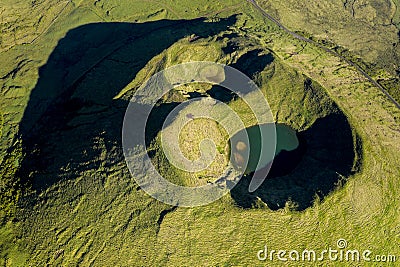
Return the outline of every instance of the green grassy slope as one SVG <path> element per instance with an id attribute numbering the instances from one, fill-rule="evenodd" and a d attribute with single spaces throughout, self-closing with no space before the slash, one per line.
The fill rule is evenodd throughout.
<path id="1" fill-rule="evenodd" d="M 281 2 L 282 1 L 258 1 L 258 3 L 291 30 L 296 31 L 307 37 L 311 37 L 325 46 L 333 48 L 345 57 L 350 59 L 377 80 L 399 101 L 400 97 L 399 79 L 400 59 L 399 32 L 399 6 L 397 1 L 344 1 L 340 0 L 334 1 L 310 1 L 306 2 L 290 1 Z"/>
<path id="2" fill-rule="evenodd" d="M 249 4 L 243 1 L 163 1 L 125 1 L 121 2 L 99 1 L 37 2 L 34 12 L 49 8 L 40 24 L 38 15 L 31 15 L 30 4 L 21 3 L 12 7 L 5 2 L 4 14 L 13 13 L 16 7 L 23 21 L 12 22 L 18 29 L 9 29 L 10 22 L 2 21 L 2 31 L 10 35 L 15 31 L 16 39 L 2 35 L 1 70 L 1 92 L 0 109 L 4 119 L 1 140 L 1 181 L 18 182 L 16 172 L 24 157 L 15 138 L 26 107 L 32 101 L 33 91 L 39 78 L 39 67 L 45 64 L 61 38 L 78 26 L 95 22 L 144 22 L 165 19 L 191 19 L 203 16 L 211 16 L 207 23 L 218 22 L 214 15 L 224 18 L 241 13 L 232 25 L 224 25 L 216 33 L 205 24 L 195 23 L 177 27 L 170 26 L 132 41 L 119 50 L 96 50 L 107 59 L 98 65 L 99 56 L 90 55 L 90 46 L 82 48 L 88 61 L 95 65 L 74 88 L 72 97 L 88 100 L 68 121 L 69 129 L 64 129 L 56 124 L 38 129 L 55 146 L 41 152 L 53 159 L 37 173 L 30 165 L 31 176 L 40 181 L 48 179 L 53 181 L 24 198 L 19 197 L 19 207 L 4 206 L 1 211 L 9 213 L 0 230 L 0 264 L 7 266 L 113 266 L 263 266 L 268 263 L 258 261 L 256 253 L 266 245 L 276 249 L 310 249 L 321 250 L 330 246 L 334 248 L 339 238 L 345 238 L 351 248 L 369 249 L 378 254 L 390 253 L 399 255 L 400 222 L 398 194 L 399 189 L 400 135 L 399 123 L 400 113 L 381 92 L 362 77 L 350 66 L 320 49 L 293 39 L 262 18 Z M 117 123 L 131 94 L 150 75 L 170 65 L 191 60 L 211 60 L 234 65 L 250 50 L 259 50 L 264 54 L 272 53 L 275 59 L 272 64 L 266 64 L 254 77 L 268 99 L 277 122 L 287 123 L 297 130 L 306 131 L 320 118 L 342 111 L 347 117 L 352 128 L 362 143 L 362 150 L 357 152 L 360 171 L 349 177 L 344 186 L 335 186 L 322 202 L 317 199 L 306 211 L 294 211 L 289 200 L 275 212 L 258 199 L 255 208 L 243 209 L 231 194 L 206 207 L 174 209 L 153 199 L 140 190 L 129 173 L 122 157 L 119 140 L 109 138 L 119 136 L 120 130 L 112 124 L 103 127 L 98 125 L 111 121 Z M 372 38 L 378 51 L 383 51 L 393 36 L 389 34 L 382 39 L 377 32 Z M 181 175 L 168 166 L 161 154 L 156 154 L 162 170 L 175 177 Z M 239 101 L 230 103 L 249 123 L 253 119 Z M 123 86 L 114 86 L 106 77 L 110 74 L 125 78 Z M 189 42 L 187 37 L 195 31 L 207 34 L 195 42 Z M 2 183 L 2 190 L 13 188 L 20 193 L 20 187 Z M 75 69 L 77 78 L 94 65 L 82 69 Z M 182 101 L 184 97 L 178 94 L 165 101 Z M 366 60 L 374 61 L 374 53 L 365 52 Z M 110 89 L 109 94 L 97 93 L 96 88 Z M 378 22 L 384 18 L 374 17 L 372 21 Z M 82 162 L 69 162 L 70 157 Z M 88 135 L 78 135 L 77 132 L 88 132 Z M 102 82 L 92 82 L 100 76 Z M 280 15 L 282 22 L 291 24 Z M 179 39 L 168 39 L 175 34 Z M 150 40 L 153 50 L 147 48 Z M 118 41 L 109 46 L 116 48 Z"/>
<path id="3" fill-rule="evenodd" d="M 260 1 L 259 3 L 268 9 L 273 10 L 281 22 L 293 30 L 306 32 L 319 39 L 330 41 L 347 48 L 354 52 L 368 62 L 373 63 L 379 62 L 385 50 L 393 49 L 393 44 L 398 43 L 396 19 L 398 9 L 393 1 L 338 1 L 311 1 L 302 3 L 295 1 L 276 2 L 272 1 Z"/>

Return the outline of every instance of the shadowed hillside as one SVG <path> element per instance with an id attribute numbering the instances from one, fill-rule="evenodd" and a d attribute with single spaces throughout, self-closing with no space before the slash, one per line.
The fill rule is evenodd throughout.
<path id="1" fill-rule="evenodd" d="M 40 77 L 33 91 L 21 122 L 19 135 L 23 141 L 23 148 L 26 154 L 18 174 L 26 182 L 32 182 L 34 188 L 41 190 L 64 178 L 73 179 L 86 170 L 110 166 L 123 159 L 121 151 L 121 129 L 127 101 L 120 99 L 113 99 L 125 86 L 131 82 L 148 61 L 180 39 L 192 34 L 203 38 L 214 35 L 235 23 L 236 18 L 233 16 L 216 22 L 207 22 L 203 19 L 170 21 L 166 20 L 136 24 L 132 23 L 100 23 L 85 25 L 72 30 L 60 41 L 44 66 L 39 69 Z"/>
<path id="2" fill-rule="evenodd" d="M 245 176 L 231 192 L 232 197 L 235 199 L 237 205 L 246 208 L 250 208 L 254 206 L 257 198 L 261 199 L 271 209 L 276 210 L 284 207 L 287 201 L 291 201 L 295 205 L 294 209 L 303 210 L 311 206 L 317 196 L 321 201 L 342 182 L 346 181 L 343 179 L 353 174 L 358 170 L 353 167 L 361 163 L 358 160 L 360 155 L 357 155 L 361 149 L 361 144 L 354 141 L 353 133 L 346 117 L 340 111 L 319 119 L 307 130 L 298 133 L 299 143 L 298 148 L 293 151 L 283 151 L 276 156 L 267 179 L 254 193 L 248 193 L 248 187 L 251 179 L 251 175 Z"/>

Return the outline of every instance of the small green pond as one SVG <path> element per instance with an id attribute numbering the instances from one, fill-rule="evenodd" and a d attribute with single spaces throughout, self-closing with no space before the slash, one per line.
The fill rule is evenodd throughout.
<path id="1" fill-rule="evenodd" d="M 297 149 L 299 145 L 299 142 L 296 131 L 286 124 L 274 124 L 270 123 L 266 124 L 256 125 L 245 129 L 235 134 L 230 140 L 234 166 L 240 169 L 244 168 L 246 164 L 245 160 L 248 156 L 248 161 L 245 173 L 247 174 L 255 171 L 258 169 L 266 167 L 281 151 L 292 151 Z M 274 141 L 273 130 L 274 125 L 276 130 L 276 142 Z M 274 150 L 274 145 L 276 145 L 275 149 L 275 153 L 269 152 Z M 245 137 L 247 132 L 248 138 L 248 143 Z M 261 147 L 264 153 L 261 153 Z"/>

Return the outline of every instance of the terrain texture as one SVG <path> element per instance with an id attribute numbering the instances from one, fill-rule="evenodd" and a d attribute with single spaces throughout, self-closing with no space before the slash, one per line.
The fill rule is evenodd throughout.
<path id="1" fill-rule="evenodd" d="M 0 266 L 265 266 L 268 262 L 259 261 L 256 253 L 267 245 L 272 249 L 310 249 L 321 251 L 329 247 L 335 248 L 338 239 L 346 239 L 350 248 L 400 256 L 400 109 L 396 105 L 400 100 L 400 2 L 377 0 L 261 1 L 226 0 L 222 1 L 130 0 L 113 1 L 59 0 L 22 1 L 0 0 L 0 220 Z M 247 189 L 251 175 L 245 176 L 231 192 L 212 204 L 194 208 L 171 207 L 148 196 L 136 183 L 126 166 L 121 147 L 121 129 L 126 108 L 135 91 L 152 75 L 170 66 L 189 61 L 213 61 L 237 68 L 255 81 L 268 101 L 276 123 L 286 125 L 296 131 L 300 144 L 295 150 L 278 154 L 268 179 L 252 194 Z M 160 146 L 161 125 L 168 113 L 178 104 L 197 96 L 213 97 L 229 105 L 250 128 L 256 124 L 255 118 L 242 100 L 219 87 L 201 85 L 181 87 L 165 96 L 156 107 L 147 126 L 148 153 L 159 172 L 176 183 L 190 186 L 208 182 L 221 167 L 217 164 L 207 172 L 194 175 L 178 170 L 169 164 Z M 225 163 L 226 134 L 207 120 L 199 120 L 192 125 L 191 131 L 184 131 L 181 146 L 190 159 L 200 153 L 189 145 L 199 141 L 200 132 L 217 140 L 220 162 Z M 359 266 L 358 262 L 325 262 L 305 263 L 307 264 L 341 266 Z M 273 265 L 289 266 L 289 262 L 275 261 Z M 392 267 L 397 263 L 384 263 Z"/>

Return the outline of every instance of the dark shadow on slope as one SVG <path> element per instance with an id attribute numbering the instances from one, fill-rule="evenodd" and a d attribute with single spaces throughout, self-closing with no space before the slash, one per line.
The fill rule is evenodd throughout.
<path id="1" fill-rule="evenodd" d="M 243 55 L 238 59 L 236 63 L 232 64 L 231 67 L 238 69 L 249 77 L 252 78 L 258 73 L 265 69 L 266 66 L 270 64 L 274 61 L 274 57 L 271 53 L 265 54 L 263 54 L 263 50 L 256 49 L 248 52 Z"/>
<path id="2" fill-rule="evenodd" d="M 191 34 L 204 38 L 217 34 L 236 22 L 237 17 L 233 16 L 216 22 L 207 22 L 203 19 L 185 20 L 164 20 L 142 23 L 98 23 L 85 25 L 69 31 L 65 37 L 61 39 L 44 66 L 40 68 L 38 81 L 30 96 L 29 102 L 21 121 L 19 135 L 22 140 L 26 156 L 22 163 L 18 175 L 26 182 L 32 182 L 34 188 L 40 191 L 62 179 L 73 179 L 87 170 L 112 166 L 123 159 L 121 144 L 121 134 L 123 118 L 128 102 L 124 100 L 113 99 L 125 86 L 131 82 L 148 61 L 180 39 Z"/>
<path id="3" fill-rule="evenodd" d="M 249 183 L 251 179 L 251 175 L 246 176 L 241 179 L 236 187 L 231 191 L 231 195 L 238 206 L 245 208 L 253 208 L 258 197 L 273 210 L 276 210 L 284 207 L 286 202 L 290 200 L 297 206 L 296 210 L 303 210 L 311 206 L 316 196 L 322 200 L 337 187 L 338 183 L 343 182 L 343 178 L 347 177 L 354 173 L 353 165 L 359 165 L 358 161 L 360 158 L 356 151 L 361 151 L 361 142 L 354 142 L 353 133 L 345 115 L 341 113 L 335 113 L 319 119 L 308 129 L 297 134 L 301 145 L 294 151 L 278 155 L 273 163 L 271 170 L 267 178 L 259 188 L 253 193 L 248 192 Z M 294 166 L 293 162 L 288 162 L 288 160 L 299 160 L 298 165 Z"/>
<path id="4" fill-rule="evenodd" d="M 279 154 L 275 156 L 273 164 L 270 169 L 268 176 L 270 178 L 278 177 L 287 175 L 293 172 L 299 164 L 303 158 L 307 150 L 307 142 L 305 137 L 300 134 L 296 134 L 299 142 L 299 146 L 295 149 L 291 151 L 282 150 Z"/>
<path id="5" fill-rule="evenodd" d="M 190 96 L 187 98 L 192 99 L 201 97 L 205 97 L 207 95 L 197 92 L 188 92 L 187 94 Z"/>
<path id="6" fill-rule="evenodd" d="M 273 55 L 269 53 L 267 54 L 262 54 L 263 50 L 256 49 L 247 52 L 240 57 L 235 63 L 229 66 L 240 71 L 246 75 L 250 78 L 252 78 L 259 73 L 265 69 L 267 65 L 271 64 L 274 60 Z M 229 90 L 221 86 L 215 85 L 211 89 L 206 92 L 211 97 L 220 101 L 227 103 L 238 98 L 236 94 Z"/>
<path id="7" fill-rule="evenodd" d="M 206 93 L 211 97 L 222 102 L 227 103 L 238 98 L 237 94 L 221 86 L 215 85 L 213 85 L 211 89 L 207 90 Z"/>
<path id="8" fill-rule="evenodd" d="M 168 125 L 166 121 L 167 117 L 174 109 L 176 107 L 180 104 L 180 109 L 184 108 L 187 104 L 182 104 L 179 102 L 177 102 L 161 103 L 160 102 L 155 105 L 151 111 L 147 120 L 145 136 L 146 140 L 146 145 L 149 146 L 152 141 L 156 138 L 157 134 L 161 131 L 163 127 L 167 127 Z"/>

